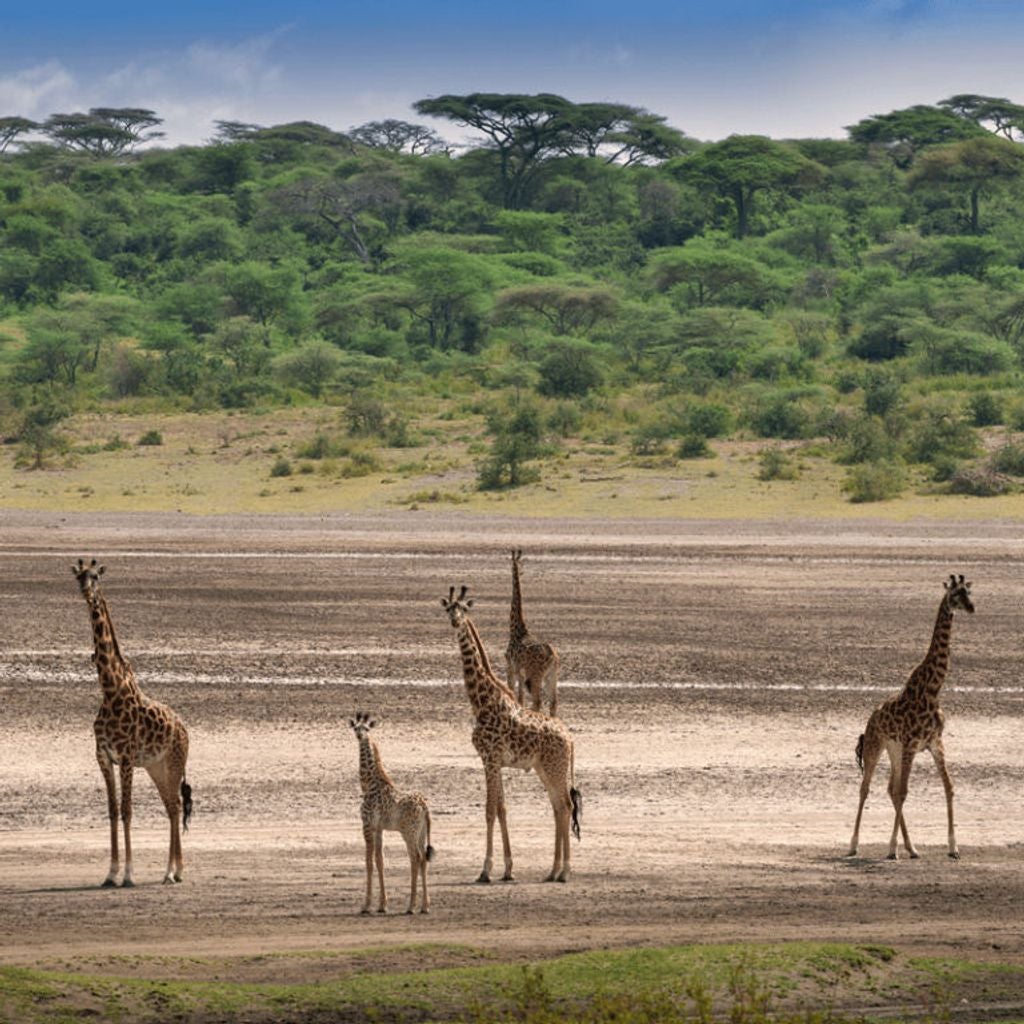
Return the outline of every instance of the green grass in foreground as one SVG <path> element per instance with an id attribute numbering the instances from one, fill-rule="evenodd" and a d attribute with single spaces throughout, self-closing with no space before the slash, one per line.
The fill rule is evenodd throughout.
<path id="1" fill-rule="evenodd" d="M 146 959 L 129 965 L 120 957 L 96 973 L 0 967 L 0 1020 L 33 1022 L 96 1021 L 436 1021 L 519 1021 L 542 1024 L 564 1021 L 629 1024 L 685 1022 L 747 1024 L 771 1021 L 951 1020 L 1024 1019 L 1024 965 L 908 956 L 884 946 L 796 943 L 771 945 L 665 947 L 583 952 L 531 964 L 487 963 L 465 966 L 474 959 L 464 947 L 427 947 L 422 950 L 424 964 L 454 962 L 461 965 L 409 969 L 409 949 L 259 956 L 264 977 L 290 976 L 288 983 L 185 979 L 210 972 L 211 962 L 181 959 L 175 971 L 173 958 L 159 957 L 161 980 L 146 977 Z M 223 960 L 214 965 L 220 978 L 236 973 L 241 961 Z M 304 974 L 303 961 L 316 967 Z"/>

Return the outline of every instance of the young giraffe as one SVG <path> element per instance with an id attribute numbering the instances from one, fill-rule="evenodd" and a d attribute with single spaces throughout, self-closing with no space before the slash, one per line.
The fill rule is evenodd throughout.
<path id="1" fill-rule="evenodd" d="M 939 694 L 949 666 L 950 637 L 954 612 L 959 608 L 973 614 L 974 608 L 970 594 L 971 583 L 960 576 L 951 575 L 939 608 L 930 646 L 924 659 L 911 674 L 901 693 L 881 704 L 870 716 L 865 732 L 859 738 L 855 754 L 863 773 L 860 791 L 860 799 L 848 856 L 856 856 L 862 814 L 874 770 L 883 750 L 888 753 L 891 767 L 888 791 L 895 810 L 895 816 L 887 858 L 897 860 L 897 836 L 901 831 L 906 850 L 912 859 L 919 856 L 909 837 L 903 813 L 913 758 L 919 752 L 927 749 L 931 752 L 945 789 L 948 821 L 948 856 L 956 860 L 960 856 L 955 837 L 953 803 L 953 784 L 946 768 L 942 738 L 944 716 L 939 704 Z"/>
<path id="2" fill-rule="evenodd" d="M 366 860 L 366 894 L 361 913 L 370 914 L 374 861 L 379 875 L 379 892 L 378 913 L 385 913 L 387 904 L 383 865 L 383 832 L 387 830 L 400 832 L 407 846 L 411 870 L 411 891 L 407 914 L 413 914 L 416 900 L 418 878 L 422 879 L 421 913 L 427 913 L 429 906 L 427 887 L 427 863 L 433 860 L 435 851 L 430 844 L 431 819 L 427 802 L 419 793 L 400 795 L 383 766 L 376 743 L 368 735 L 377 723 L 369 714 L 359 711 L 354 719 L 348 719 L 359 743 L 360 784 L 363 795 L 361 808 Z"/>
<path id="3" fill-rule="evenodd" d="M 164 883 L 182 882 L 183 860 L 178 814 L 182 814 L 181 827 L 187 829 L 192 809 L 191 788 L 184 779 L 188 749 L 188 734 L 179 716 L 168 707 L 143 695 L 129 662 L 121 653 L 105 599 L 99 589 L 99 578 L 106 570 L 93 559 L 87 565 L 81 558 L 71 568 L 89 608 L 94 640 L 94 661 L 104 697 L 94 724 L 97 759 L 106 784 L 111 845 L 110 869 L 102 886 L 116 886 L 119 866 L 118 839 L 118 804 L 114 765 L 119 766 L 121 787 L 120 815 L 123 823 L 125 858 L 123 887 L 133 887 L 131 833 L 133 771 L 136 766 L 146 768 L 158 789 L 170 821 L 170 853 Z"/>
<path id="4" fill-rule="evenodd" d="M 519 565 L 522 555 L 522 549 L 513 549 L 511 553 L 512 567 L 512 598 L 510 616 L 510 638 L 506 653 L 507 676 L 509 687 L 516 687 L 518 702 L 525 706 L 523 685 L 532 698 L 533 711 L 541 711 L 545 684 L 549 684 L 550 700 L 550 713 L 553 718 L 557 713 L 557 683 L 559 667 L 559 655 L 552 645 L 532 637 L 523 617 Z"/>
<path id="5" fill-rule="evenodd" d="M 487 835 L 485 860 L 478 882 L 489 883 L 493 860 L 493 826 L 496 815 L 501 827 L 505 868 L 502 881 L 513 880 L 513 866 L 501 772 L 503 767 L 533 768 L 549 795 L 555 818 L 555 847 L 553 868 L 544 881 L 568 882 L 570 875 L 569 829 L 579 840 L 582 800 L 574 779 L 574 744 L 564 724 L 558 719 L 520 707 L 513 691 L 494 675 L 478 633 L 467 613 L 474 601 L 464 599 L 468 588 L 464 584 L 456 598 L 454 586 L 450 588 L 449 597 L 441 602 L 457 635 L 461 653 L 465 686 L 476 720 L 472 741 L 483 762 L 485 774 Z"/>

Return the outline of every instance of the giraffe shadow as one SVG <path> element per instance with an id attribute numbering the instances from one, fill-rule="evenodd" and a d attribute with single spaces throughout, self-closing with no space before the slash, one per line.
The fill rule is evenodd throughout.
<path id="1" fill-rule="evenodd" d="M 22 890 L 24 895 L 33 895 L 56 894 L 86 892 L 118 892 L 122 890 L 122 886 L 104 886 L 100 884 L 86 884 L 71 886 L 53 886 Z M 143 887 L 136 883 L 135 888 Z"/>

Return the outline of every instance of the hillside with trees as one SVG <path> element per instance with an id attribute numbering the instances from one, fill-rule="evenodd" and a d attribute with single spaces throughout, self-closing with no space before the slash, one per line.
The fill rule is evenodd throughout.
<path id="1" fill-rule="evenodd" d="M 161 148 L 158 113 L 136 108 L 100 108 L 33 121 L 15 114 L 0 117 L 0 426 L 12 461 L 29 473 L 74 457 L 74 417 L 97 412 L 214 411 L 317 407 L 338 411 L 337 435 L 318 434 L 298 458 L 317 459 L 357 436 L 368 467 L 379 451 L 417 446 L 426 420 L 455 436 L 473 433 L 473 487 L 500 491 L 544 478 L 566 445 L 613 444 L 619 458 L 663 466 L 705 457 L 727 438 L 763 442 L 758 472 L 767 480 L 796 475 L 801 451 L 843 467 L 842 487 L 853 502 L 891 498 L 914 486 L 982 496 L 1015 491 L 1024 475 L 1024 145 L 1024 108 L 1002 98 L 964 95 L 862 119 L 844 139 L 777 140 L 751 135 L 699 143 L 651 111 L 623 104 L 572 102 L 560 96 L 476 93 L 424 99 L 413 105 L 419 121 L 385 120 L 338 130 L 307 122 L 270 126 L 219 121 L 208 145 Z M 443 133 L 466 132 L 472 141 L 455 146 Z M 292 472 L 283 454 L 276 471 Z"/>

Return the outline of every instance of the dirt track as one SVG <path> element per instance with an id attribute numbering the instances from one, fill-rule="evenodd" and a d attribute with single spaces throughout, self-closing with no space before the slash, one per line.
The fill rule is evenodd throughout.
<path id="1" fill-rule="evenodd" d="M 1024 540 L 1013 523 L 850 524 L 576 523 L 415 514 L 306 520 L 164 516 L 78 518 L 5 513 L 0 538 L 7 594 L 6 641 L 0 660 L 0 963 L 48 963 L 100 953 L 235 953 L 425 942 L 463 943 L 515 956 L 634 943 L 805 938 L 870 940 L 923 950 L 1018 959 L 1023 952 L 1024 856 L 1021 653 Z M 524 546 L 524 599 L 528 622 L 562 651 L 561 711 L 576 736 L 577 779 L 584 796 L 583 841 L 573 847 L 574 877 L 568 886 L 543 885 L 554 843 L 548 802 L 532 774 L 507 772 L 517 884 L 473 885 L 483 857 L 483 787 L 454 636 L 437 601 L 452 584 L 469 583 L 476 597 L 475 620 L 497 667 L 506 644 L 511 544 Z M 98 699 L 86 612 L 67 566 L 79 554 L 100 556 L 109 569 L 104 588 L 124 647 L 146 692 L 173 705 L 189 724 L 196 817 L 186 840 L 186 883 L 165 889 L 166 825 L 153 787 L 141 772 L 135 787 L 136 890 L 100 890 L 107 863 L 105 804 L 90 731 Z M 943 791 L 929 757 L 917 759 L 907 821 L 922 859 L 884 861 L 892 813 L 881 771 L 866 812 L 860 858 L 845 859 L 859 780 L 852 749 L 872 706 L 897 689 L 926 650 L 946 573 L 972 577 L 978 613 L 955 622 L 952 672 L 945 692 L 947 757 L 956 786 L 961 862 L 946 859 Z M 360 918 L 363 869 L 355 743 L 344 719 L 359 707 L 385 719 L 377 740 L 396 783 L 428 794 L 434 815 L 431 916 L 404 917 L 408 863 L 397 835 L 386 846 L 392 914 Z M 306 959 L 288 967 L 309 979 L 318 965 Z"/>

